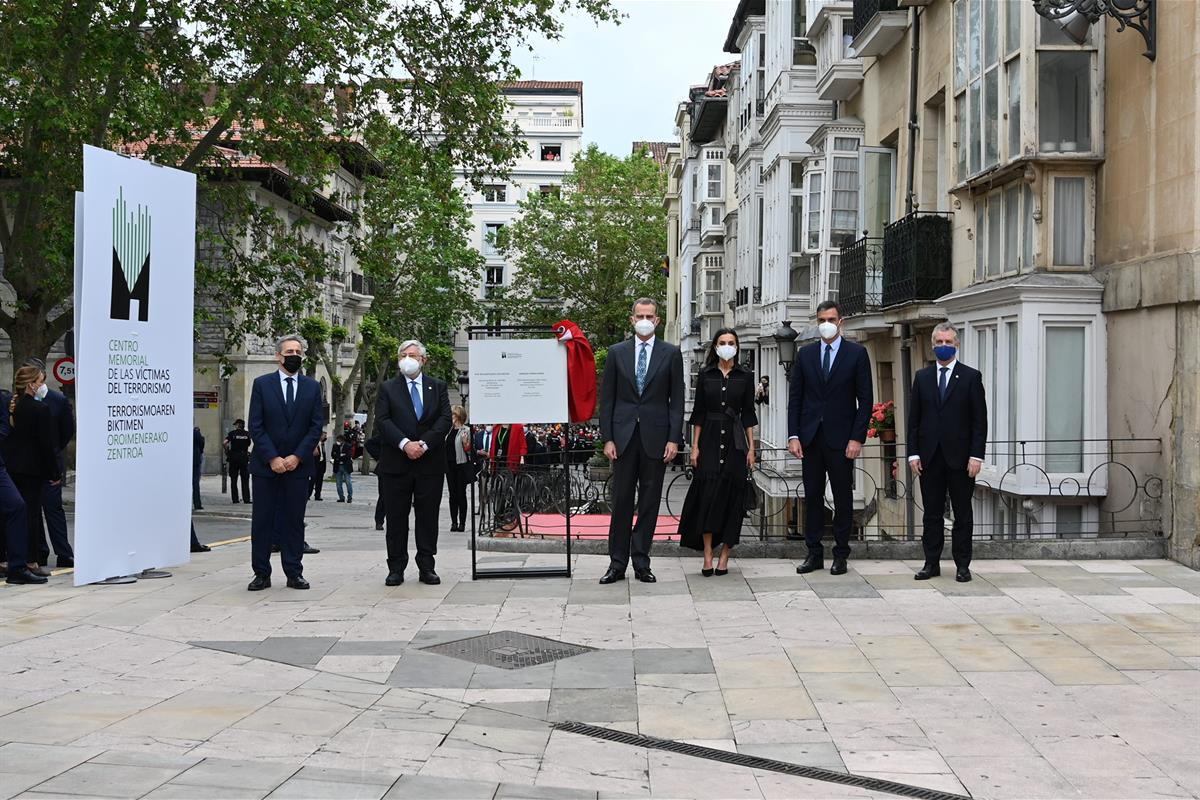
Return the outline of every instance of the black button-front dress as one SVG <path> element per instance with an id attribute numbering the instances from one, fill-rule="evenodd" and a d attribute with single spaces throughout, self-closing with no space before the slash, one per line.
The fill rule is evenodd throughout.
<path id="1" fill-rule="evenodd" d="M 748 450 L 746 429 L 758 425 L 754 401 L 754 376 L 740 365 L 734 367 L 726 377 L 716 365 L 700 371 L 690 424 L 701 426 L 699 444 L 700 458 L 684 503 L 679 526 L 681 546 L 703 551 L 702 534 L 711 533 L 714 551 L 722 542 L 731 548 L 738 543 L 744 515 L 744 498 L 747 469 L 746 459 Z"/>

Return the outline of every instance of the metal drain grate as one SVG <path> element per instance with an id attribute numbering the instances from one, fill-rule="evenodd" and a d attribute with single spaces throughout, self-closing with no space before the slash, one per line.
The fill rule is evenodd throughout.
<path id="1" fill-rule="evenodd" d="M 553 662 L 594 650 L 594 648 L 562 642 L 542 637 L 511 631 L 501 631 L 421 648 L 425 651 L 484 665 L 512 670 Z"/>
<path id="2" fill-rule="evenodd" d="M 562 722 L 554 725 L 554 729 L 644 748 L 662 750 L 739 766 L 775 772 L 827 782 L 923 800 L 971 800 L 969 797 L 885 780 L 858 776 L 815 767 L 810 767 L 753 756 L 646 736 L 575 722 Z"/>

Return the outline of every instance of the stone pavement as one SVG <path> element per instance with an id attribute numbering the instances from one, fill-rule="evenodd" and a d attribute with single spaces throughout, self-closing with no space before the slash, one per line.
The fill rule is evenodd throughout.
<path id="1" fill-rule="evenodd" d="M 373 531 L 374 482 L 363 480 L 352 504 L 310 503 L 308 540 L 323 553 L 304 559 L 312 591 L 275 588 L 249 594 L 248 543 L 223 544 L 162 580 L 75 589 L 64 575 L 44 587 L 0 587 L 0 797 L 297 798 L 891 797 L 888 793 L 557 731 L 555 722 L 572 721 L 980 798 L 1096 798 L 1197 797 L 1200 785 L 1200 574 L 1170 562 L 976 562 L 974 582 L 912 581 L 913 562 L 852 561 L 849 576 L 795 575 L 793 561 L 733 560 L 729 576 L 702 578 L 696 556 L 655 558 L 658 584 L 597 585 L 605 558 L 579 555 L 575 578 L 471 582 L 465 536 L 442 532 L 438 587 L 418 584 L 412 568 L 403 587 L 385 588 L 382 534 Z M 580 655 L 514 670 L 472 663 L 422 648 L 496 631 L 517 631 L 595 649 Z M 248 523 L 226 513 L 227 499 L 207 495 L 206 539 L 231 539 L 248 534 Z M 482 553 L 484 565 L 559 563 L 561 556 Z"/>

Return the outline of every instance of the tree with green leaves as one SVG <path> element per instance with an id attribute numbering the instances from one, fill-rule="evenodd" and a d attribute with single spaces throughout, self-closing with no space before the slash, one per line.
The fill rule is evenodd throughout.
<path id="1" fill-rule="evenodd" d="M 264 0 L 250 3 L 227 0 L 59 0 L 0 0 L 0 258 L 15 299 L 0 308 L 0 327 L 9 335 L 16 360 L 43 355 L 72 325 L 73 192 L 81 188 L 82 145 L 129 149 L 156 162 L 200 173 L 202 208 L 230 243 L 248 235 L 253 244 L 249 253 L 225 246 L 226 259 L 198 260 L 198 291 L 216 293 L 228 314 L 215 315 L 231 327 L 228 343 L 302 317 L 328 267 L 317 253 L 305 252 L 301 235 L 275 229 L 252 207 L 238 183 L 238 153 L 287 166 L 299 204 L 324 182 L 341 155 L 336 143 L 356 139 L 374 114 L 386 113 L 409 140 L 476 175 L 504 174 L 523 146 L 515 126 L 504 118 L 505 102 L 497 82 L 519 77 L 512 60 L 514 43 L 533 37 L 559 38 L 564 13 L 577 9 L 600 21 L 617 19 L 608 0 L 466 0 L 454 3 L 420 0 Z"/>
<path id="2" fill-rule="evenodd" d="M 508 316 L 516 316 L 530 323 L 552 323 L 565 315 L 580 325 L 598 348 L 621 341 L 628 329 L 631 302 L 642 295 L 661 301 L 667 285 L 661 266 L 667 245 L 667 224 L 663 201 L 667 178 L 655 161 L 638 152 L 622 159 L 603 152 L 593 145 L 577 155 L 560 195 L 531 193 L 520 205 L 523 215 L 500 232 L 500 246 L 514 261 L 518 278 L 502 300 Z"/>

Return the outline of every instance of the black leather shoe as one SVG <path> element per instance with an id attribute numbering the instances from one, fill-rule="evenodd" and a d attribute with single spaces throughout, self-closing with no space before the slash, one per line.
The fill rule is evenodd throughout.
<path id="1" fill-rule="evenodd" d="M 340 498 L 335 502 L 339 503 L 343 503 L 346 501 L 342 498 Z"/>
<path id="2" fill-rule="evenodd" d="M 199 544 L 192 545 L 190 549 L 190 553 L 211 552 L 211 547 L 201 543 L 197 543 Z"/>
<path id="3" fill-rule="evenodd" d="M 352 497 L 348 497 L 346 501 L 348 505 L 349 504 L 352 503 Z"/>
<path id="4" fill-rule="evenodd" d="M 56 564 L 57 568 L 73 568 L 74 564 L 73 557 L 57 557 Z"/>
<path id="5" fill-rule="evenodd" d="M 441 581 L 440 577 L 432 570 L 419 574 L 419 582 L 430 585 L 439 585 Z"/>
<path id="6" fill-rule="evenodd" d="M 384 526 L 382 525 L 376 524 L 375 529 L 377 531 L 382 531 L 384 530 Z"/>
<path id="7" fill-rule="evenodd" d="M 307 590 L 310 588 L 310 584 L 301 576 L 290 578 L 288 578 L 286 584 L 288 588 L 300 590 Z"/>
<path id="8" fill-rule="evenodd" d="M 636 579 L 641 582 L 646 583 L 656 583 L 657 580 L 651 570 L 646 570 L 641 572 L 635 572 Z"/>
<path id="9" fill-rule="evenodd" d="M 318 502 L 322 502 L 323 500 L 323 498 L 319 497 L 315 497 L 314 500 Z"/>
<path id="10" fill-rule="evenodd" d="M 385 585 L 391 587 L 397 586 L 403 584 L 404 580 L 403 573 L 395 572 L 390 572 L 385 580 Z"/>
<path id="11" fill-rule="evenodd" d="M 914 579 L 920 581 L 926 580 L 940 575 L 940 566 L 935 564 L 925 564 L 920 571 L 919 571 L 914 575 Z"/>
<path id="12" fill-rule="evenodd" d="M 841 575 L 847 573 L 847 560 L 844 558 L 840 558 L 834 557 L 830 573 L 832 575 Z"/>
<path id="13" fill-rule="evenodd" d="M 12 569 L 7 572 L 6 583 L 11 584 L 45 584 L 49 581 L 47 577 L 33 573 L 27 567 Z"/>
<path id="14" fill-rule="evenodd" d="M 8 573 L 8 569 L 6 564 L 0 564 L 0 578 L 5 578 Z"/>
<path id="15" fill-rule="evenodd" d="M 824 568 L 824 564 L 823 557 L 810 555 L 805 560 L 796 570 L 798 574 L 804 574 L 820 570 Z"/>
<path id="16" fill-rule="evenodd" d="M 316 554 L 321 552 L 320 549 L 314 548 L 310 546 L 307 542 L 303 543 L 302 553 L 307 555 L 308 554 Z"/>
<path id="17" fill-rule="evenodd" d="M 955 580 L 958 582 L 969 582 L 973 579 L 969 568 L 964 567 L 957 570 Z"/>
<path id="18" fill-rule="evenodd" d="M 625 580 L 625 576 L 624 572 L 620 572 L 615 569 L 610 567 L 599 581 L 600 584 L 605 585 L 614 583 L 618 581 Z"/>
<path id="19" fill-rule="evenodd" d="M 39 566 L 29 567 L 28 570 L 35 575 L 42 577 L 49 577 L 52 575 L 52 571 L 46 566 L 38 565 Z"/>
<path id="20" fill-rule="evenodd" d="M 260 591 L 271 587 L 271 579 L 267 576 L 256 575 L 247 587 L 249 591 Z"/>

